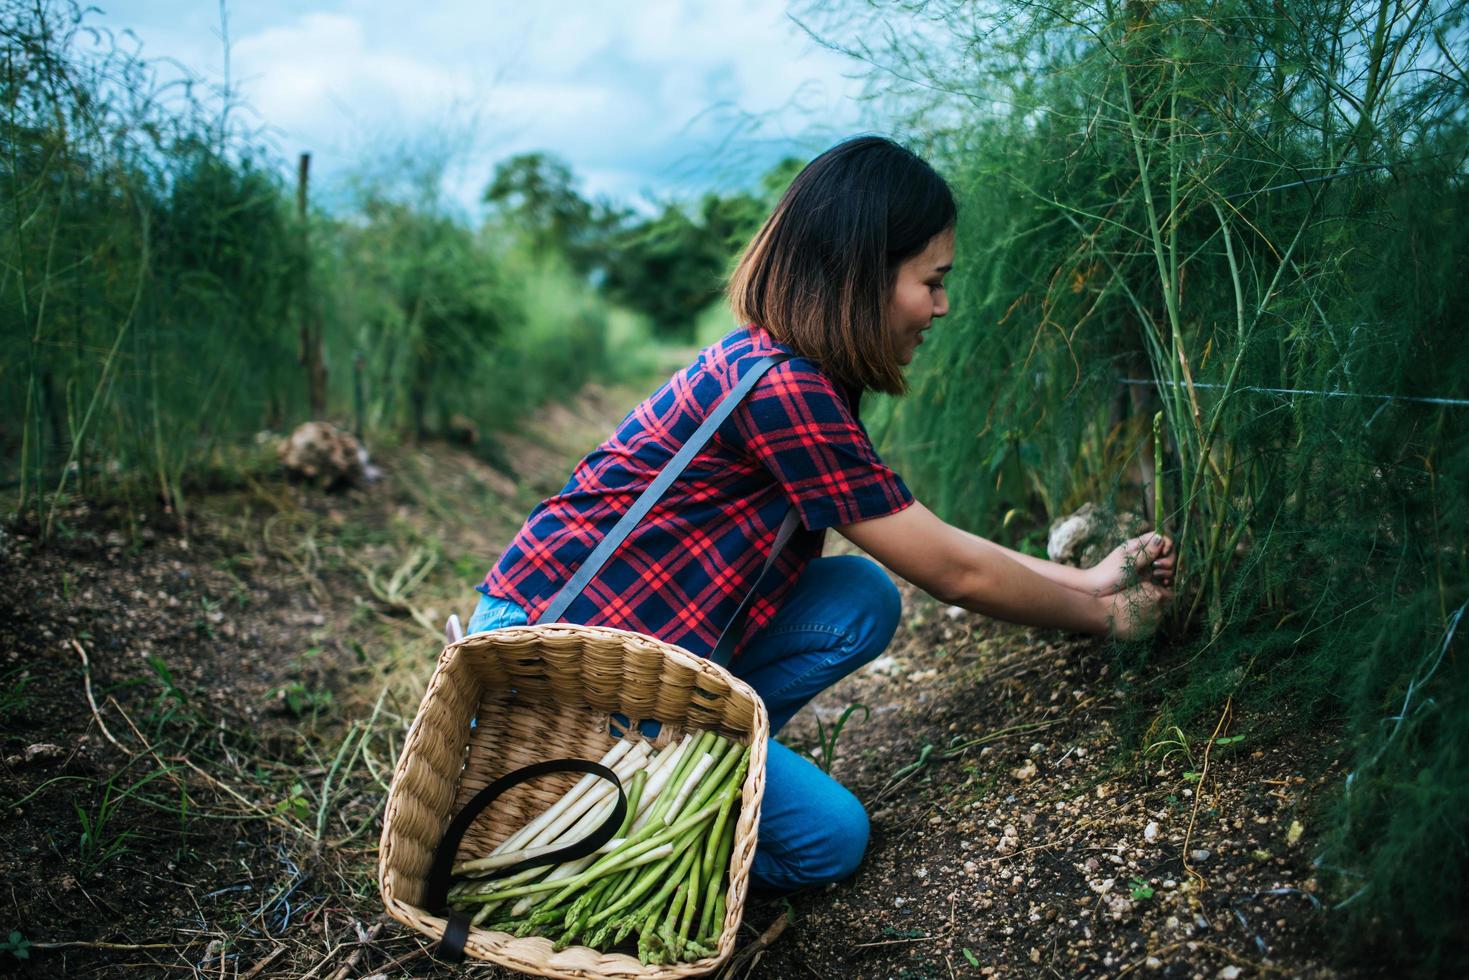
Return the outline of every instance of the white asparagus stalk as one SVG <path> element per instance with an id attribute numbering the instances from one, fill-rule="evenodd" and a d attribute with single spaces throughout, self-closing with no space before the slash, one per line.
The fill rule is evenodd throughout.
<path id="1" fill-rule="evenodd" d="M 616 805 L 615 792 L 610 792 L 599 800 L 562 834 L 552 841 L 538 842 L 542 844 L 553 844 L 558 847 L 564 847 L 579 840 L 609 816 Z"/>
<path id="2" fill-rule="evenodd" d="M 651 806 L 676 769 L 681 758 L 693 745 L 696 739 L 690 733 L 677 743 L 671 743 L 657 753 L 654 762 L 649 768 L 649 774 L 638 810 L 640 819 L 635 822 L 629 833 L 634 833 L 646 823 Z M 541 880 L 548 882 L 571 877 L 582 872 L 596 860 L 598 855 L 594 854 L 558 865 Z M 548 893 L 535 893 L 521 898 L 512 909 L 511 916 L 522 916 L 539 901 L 544 899 Z M 513 879 L 503 879 L 502 884 L 509 885 Z"/>
<path id="3" fill-rule="evenodd" d="M 533 859 L 563 848 L 567 845 L 557 843 L 531 847 L 521 850 L 499 853 L 461 865 L 462 870 L 488 871 L 518 863 L 523 860 Z"/>
<path id="4" fill-rule="evenodd" d="M 652 764 L 648 768 L 643 793 L 639 802 L 638 814 L 645 812 L 657 796 L 678 764 L 680 757 L 692 740 L 686 737 L 682 742 L 670 745 L 660 752 Z"/>
<path id="5" fill-rule="evenodd" d="M 673 853 L 675 842 L 669 842 L 653 848 L 631 860 L 619 870 L 625 870 L 649 864 L 667 857 Z"/>
<path id="6" fill-rule="evenodd" d="M 555 804 L 533 819 L 491 852 L 492 855 L 523 847 L 559 814 L 558 807 L 572 803 L 597 781 L 597 777 L 587 773 Z M 632 746 L 619 740 L 598 762 L 611 768 L 626 755 Z"/>
<path id="7" fill-rule="evenodd" d="M 691 794 L 694 788 L 713 765 L 715 761 L 713 756 L 705 752 L 696 763 L 663 815 L 664 824 L 672 824 Z"/>
<path id="8" fill-rule="evenodd" d="M 542 880 L 549 882 L 570 877 L 582 872 L 594 862 L 598 856 L 618 843 L 624 842 L 626 838 L 619 838 L 606 845 L 594 854 L 557 865 L 548 872 Z M 550 893 L 535 893 L 521 898 L 512 910 L 512 915 L 518 916 L 522 915 Z M 501 884 L 507 887 L 539 874 L 543 869 L 534 869 L 501 880 Z M 597 820 L 605 816 L 605 811 L 597 815 Z M 608 803 L 608 809 L 615 805 L 615 800 Z M 639 812 L 643 812 L 644 807 L 640 805 Z M 580 829 L 573 827 L 572 832 Z M 645 787 L 645 800 L 647 791 Z"/>
<path id="9" fill-rule="evenodd" d="M 631 829 L 634 833 L 643 829 L 650 820 L 652 808 L 677 769 L 681 756 L 692 747 L 694 740 L 692 736 L 686 736 L 677 753 L 670 753 L 669 763 L 655 775 L 651 774 L 645 787 L 643 798 L 640 803 L 638 816 Z"/>
<path id="10" fill-rule="evenodd" d="M 503 852 L 521 847 L 534 835 L 556 818 L 560 802 L 572 802 L 595 783 L 601 781 L 595 775 L 587 774 L 572 787 L 559 803 L 554 805 L 513 834 L 491 852 L 492 856 Z M 633 748 L 633 743 L 620 739 L 599 761 L 602 765 L 612 768 Z"/>
<path id="11" fill-rule="evenodd" d="M 605 780 L 597 780 L 595 785 L 584 792 L 578 800 L 563 808 L 559 814 L 534 837 L 528 843 L 533 846 L 550 843 L 559 839 L 569 827 L 581 820 L 587 814 L 601 805 L 603 801 L 611 800 L 615 806 L 617 788 Z M 642 766 L 646 756 L 646 749 L 630 753 L 613 771 L 620 782 L 625 782 Z"/>
<path id="12" fill-rule="evenodd" d="M 675 843 L 669 842 L 652 848 L 633 858 L 617 869 L 619 872 L 643 866 L 672 855 Z M 548 890 L 524 896 L 512 907 L 511 918 L 523 916 L 538 903 L 550 897 L 554 892 Z M 595 854 L 581 860 L 588 866 L 599 855 Z M 547 877 L 546 881 L 553 880 Z"/>
<path id="13" fill-rule="evenodd" d="M 537 832 L 527 837 L 523 833 L 512 836 L 507 842 L 516 841 L 516 846 L 510 849 L 503 843 L 488 856 L 462 863 L 455 867 L 456 874 L 491 870 L 547 852 L 544 848 L 561 838 L 569 827 L 585 827 L 589 813 L 600 811 L 603 816 L 615 805 L 616 788 L 605 780 L 588 776 L 595 784 L 568 803 L 571 791 L 531 823 L 543 824 Z M 640 744 L 611 767 L 619 780 L 625 782 L 644 765 L 647 749 Z M 530 869 L 531 874 L 544 869 Z M 600 805 L 607 800 L 613 801 L 604 806 Z M 538 849 L 536 855 L 527 852 Z"/>
<path id="14" fill-rule="evenodd" d="M 653 761 L 648 767 L 648 783 L 645 787 L 645 800 L 648 786 L 650 786 L 654 777 L 659 773 L 671 770 L 670 766 L 676 766 L 680 757 L 693 742 L 692 736 L 685 736 L 680 740 L 669 744 L 655 753 L 653 757 Z"/>
<path id="15" fill-rule="evenodd" d="M 518 851 L 495 854 L 472 862 L 474 871 L 488 871 L 538 857 L 565 848 L 569 842 L 559 842 L 537 846 Z M 588 814 L 589 820 L 583 821 L 592 824 L 598 823 L 607 816 L 615 805 L 614 801 L 609 805 L 604 805 Z M 597 849 L 596 854 L 607 853 L 626 842 L 626 838 L 618 837 L 610 840 Z"/>

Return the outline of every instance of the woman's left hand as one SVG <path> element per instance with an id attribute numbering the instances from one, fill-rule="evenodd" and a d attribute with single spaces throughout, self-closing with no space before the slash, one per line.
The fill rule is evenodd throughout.
<path id="1" fill-rule="evenodd" d="M 1086 571 L 1092 592 L 1100 597 L 1115 594 L 1140 581 L 1149 581 L 1169 589 L 1173 580 L 1175 555 L 1172 541 L 1165 536 L 1149 533 L 1131 539 L 1116 548 L 1099 563 Z"/>

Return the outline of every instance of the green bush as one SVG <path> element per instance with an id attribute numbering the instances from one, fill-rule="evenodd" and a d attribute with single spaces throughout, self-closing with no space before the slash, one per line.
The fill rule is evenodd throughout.
<path id="1" fill-rule="evenodd" d="M 328 417 L 379 437 L 440 435 L 458 413 L 485 430 L 509 426 L 528 409 L 576 389 L 590 377 L 638 367 L 648 336 L 623 314 L 616 329 L 627 344 L 613 353 L 606 343 L 613 313 L 557 252 L 528 247 L 499 225 L 476 230 L 444 204 L 435 161 L 382 160 L 386 180 L 364 181 L 352 207 L 302 217 L 277 161 L 197 84 L 163 87 L 149 64 L 122 50 L 79 46 L 89 13 L 73 3 L 4 4 L 0 25 L 0 101 L 5 151 L 0 166 L 0 268 L 0 479 L 18 486 L 17 510 L 40 512 L 48 526 L 68 494 L 121 493 L 181 513 L 186 483 L 239 464 L 231 451 L 263 429 L 281 431 L 309 418 L 313 399 L 302 357 L 319 335 Z"/>
<path id="2" fill-rule="evenodd" d="M 286 379 L 293 354 L 289 313 L 295 294 L 299 254 L 277 178 L 248 135 L 231 131 L 188 94 L 166 93 L 146 64 L 116 49 L 83 61 L 73 55 L 84 14 L 74 6 L 6 4 L 0 40 L 5 66 L 0 91 L 7 150 L 0 174 L 7 206 L 0 213 L 0 341 L 6 352 L 0 388 L 0 446 L 6 473 L 20 483 L 19 503 L 49 507 L 67 491 L 128 483 L 178 508 L 184 471 L 216 443 L 290 411 L 294 403 Z"/>
<path id="3" fill-rule="evenodd" d="M 1469 346 L 1462 324 L 1469 309 L 1469 211 L 1462 162 L 1469 147 L 1465 78 L 1451 41 L 1464 35 L 1464 9 L 1441 2 L 1340 6 L 1228 4 L 1009 5 L 998 16 L 967 4 L 925 5 L 929 24 L 948 22 L 963 58 L 894 48 L 895 78 L 917 79 L 913 124 L 962 199 L 952 316 L 938 326 L 912 370 L 910 397 L 878 406 L 871 428 L 917 490 L 952 520 L 1035 547 L 1051 521 L 1091 499 L 1152 519 L 1151 494 L 1161 486 L 1166 528 L 1181 543 L 1179 602 L 1162 649 L 1121 651 L 1163 703 L 1155 725 L 1211 726 L 1227 696 L 1253 711 L 1251 726 L 1302 729 L 1345 719 L 1341 756 L 1353 776 L 1318 856 L 1340 936 L 1349 947 L 1398 954 L 1426 972 L 1464 963 L 1469 789 L 1461 776 L 1469 732 L 1463 659 L 1440 654 L 1469 592 L 1469 407 L 1463 403 Z M 1153 474 L 1151 419 L 1161 409 L 1166 420 L 1163 473 Z"/>

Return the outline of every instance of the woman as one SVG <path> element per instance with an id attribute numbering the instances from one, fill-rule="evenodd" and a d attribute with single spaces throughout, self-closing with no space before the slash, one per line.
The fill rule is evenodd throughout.
<path id="1" fill-rule="evenodd" d="M 1149 634 L 1168 595 L 1173 562 L 1164 538 L 1134 539 L 1088 571 L 1065 567 L 1014 552 L 942 522 L 914 498 L 899 476 L 881 462 L 857 414 L 862 391 L 903 392 L 905 366 L 935 321 L 949 312 L 943 281 L 954 260 L 955 204 L 947 184 L 920 158 L 885 138 L 861 137 L 841 143 L 815 159 L 798 175 L 746 249 L 732 277 L 728 297 L 741 327 L 707 349 L 629 414 L 609 439 L 580 461 L 563 491 L 538 505 L 486 579 L 469 633 L 537 620 L 562 584 L 750 366 L 771 353 L 791 355 L 770 369 L 568 609 L 566 621 L 635 629 L 707 656 L 755 581 L 786 513 L 794 507 L 800 525 L 750 602 L 730 669 L 763 697 L 775 733 L 816 693 L 881 654 L 899 621 L 899 594 L 881 565 L 942 601 L 1016 623 L 1133 638 Z M 868 838 L 868 817 L 855 797 L 811 762 L 772 740 L 753 877 L 758 885 L 783 890 L 844 879 L 858 866 Z M 873 557 L 820 557 L 825 529 L 832 528 Z"/>

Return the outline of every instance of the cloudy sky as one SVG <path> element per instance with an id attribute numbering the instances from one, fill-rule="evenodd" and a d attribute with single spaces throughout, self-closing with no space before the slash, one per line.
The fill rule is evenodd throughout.
<path id="1" fill-rule="evenodd" d="M 744 185 L 784 154 L 817 152 L 841 136 L 884 126 L 861 96 L 860 65 L 813 42 L 789 14 L 786 0 L 557 0 L 553 3 L 497 0 L 249 0 L 228 4 L 229 77 L 285 160 L 309 149 L 323 187 L 395 146 L 452 147 L 450 193 L 466 205 L 478 197 L 497 159 L 526 150 L 550 150 L 570 162 L 588 195 L 607 195 L 630 204 Z M 101 0 L 91 25 L 135 33 L 144 57 L 173 59 L 216 83 L 225 77 L 220 8 L 215 0 Z"/>

